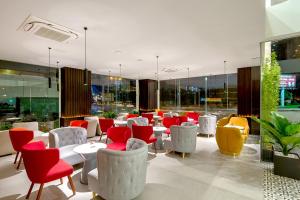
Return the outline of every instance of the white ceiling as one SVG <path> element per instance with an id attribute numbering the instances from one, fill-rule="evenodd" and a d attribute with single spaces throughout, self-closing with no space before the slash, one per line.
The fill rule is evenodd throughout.
<path id="1" fill-rule="evenodd" d="M 260 53 L 259 42 L 264 40 L 264 0 L 259 0 L 113 0 L 0 0 L 0 22 L 1 26 L 0 43 L 0 59 L 42 65 L 48 65 L 48 46 L 52 46 L 52 65 L 55 66 L 56 60 L 60 60 L 61 65 L 83 68 L 84 64 L 84 37 L 83 25 L 89 28 L 87 35 L 87 65 L 94 73 L 107 74 L 110 69 L 113 75 L 119 75 L 119 64 L 122 63 L 122 76 L 132 78 L 155 78 L 156 66 L 156 55 L 160 55 L 160 79 L 166 79 L 180 77 L 187 77 L 187 67 L 190 67 L 190 76 L 200 76 L 210 74 L 219 74 L 224 72 L 223 61 L 228 60 L 226 72 L 236 72 L 236 68 L 258 64 Z M 67 44 L 59 43 L 16 30 L 29 14 L 33 15 L 70 28 L 82 34 L 80 38 Z M 177 72 L 169 73 L 161 71 L 164 67 L 178 69 Z"/>

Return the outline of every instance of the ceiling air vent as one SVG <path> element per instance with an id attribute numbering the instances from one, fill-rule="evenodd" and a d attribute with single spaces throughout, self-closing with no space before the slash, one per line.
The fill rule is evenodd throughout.
<path id="1" fill-rule="evenodd" d="M 68 42 L 69 40 L 73 40 L 78 38 L 80 34 L 66 27 L 41 19 L 37 17 L 33 16 L 30 15 L 21 25 L 18 29 L 19 31 L 23 31 L 29 33 L 31 33 L 38 36 L 59 42 Z"/>

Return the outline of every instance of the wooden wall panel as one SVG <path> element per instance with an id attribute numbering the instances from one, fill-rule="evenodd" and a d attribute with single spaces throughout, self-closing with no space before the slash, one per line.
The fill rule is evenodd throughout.
<path id="1" fill-rule="evenodd" d="M 157 87 L 157 83 L 155 80 L 145 79 L 143 80 L 139 80 L 139 86 L 140 94 L 139 99 L 140 111 L 143 112 L 148 112 L 153 111 L 156 109 L 157 105 L 157 93 L 156 89 Z"/>
<path id="2" fill-rule="evenodd" d="M 92 101 L 91 88 L 91 71 L 88 72 L 88 85 L 84 85 L 84 70 L 65 67 L 61 69 L 61 117 L 66 119 L 69 118 L 76 118 L 91 115 L 91 105 Z"/>

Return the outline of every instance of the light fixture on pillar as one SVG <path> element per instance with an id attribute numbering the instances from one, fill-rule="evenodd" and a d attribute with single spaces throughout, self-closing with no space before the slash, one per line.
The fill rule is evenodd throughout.
<path id="1" fill-rule="evenodd" d="M 50 47 L 48 47 L 49 57 L 49 61 L 48 65 L 49 69 L 48 80 L 48 88 L 51 88 L 52 86 L 51 79 L 51 75 L 50 60 L 50 53 L 52 48 Z"/>
<path id="2" fill-rule="evenodd" d="M 86 34 L 88 28 L 86 27 L 84 27 L 85 35 L 85 62 L 84 77 L 84 85 L 87 86 L 88 84 L 88 71 L 86 65 L 86 57 L 87 59 L 86 50 L 86 44 L 87 46 L 86 37 L 87 39 Z"/>
<path id="3" fill-rule="evenodd" d="M 59 91 L 59 61 L 55 62 L 57 63 L 56 76 L 57 87 L 57 91 Z"/>

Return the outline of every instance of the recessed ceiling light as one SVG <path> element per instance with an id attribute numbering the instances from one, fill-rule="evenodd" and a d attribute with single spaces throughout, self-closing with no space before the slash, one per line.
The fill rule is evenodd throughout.
<path id="1" fill-rule="evenodd" d="M 144 60 L 142 59 L 137 59 L 138 62 L 139 60 L 139 62 Z"/>
<path id="2" fill-rule="evenodd" d="M 121 54 L 123 52 L 120 50 L 115 50 L 114 53 Z"/>

